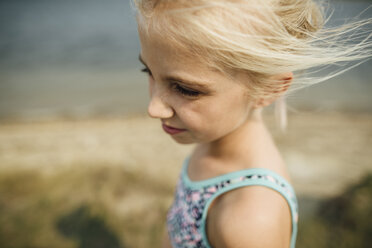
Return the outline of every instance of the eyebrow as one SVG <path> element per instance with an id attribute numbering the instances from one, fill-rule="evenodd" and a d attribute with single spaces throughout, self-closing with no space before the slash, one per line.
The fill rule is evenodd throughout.
<path id="1" fill-rule="evenodd" d="M 174 76 L 166 76 L 165 79 L 167 81 L 174 81 L 183 85 L 191 87 L 196 87 L 201 90 L 209 91 L 211 90 L 210 87 L 207 86 L 208 83 L 206 83 L 198 82 L 181 78 Z M 148 68 L 147 64 L 146 64 L 141 55 L 139 55 L 139 60 L 142 64 Z"/>

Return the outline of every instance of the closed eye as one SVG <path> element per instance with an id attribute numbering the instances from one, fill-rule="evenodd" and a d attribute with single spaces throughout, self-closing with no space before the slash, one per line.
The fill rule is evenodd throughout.
<path id="1" fill-rule="evenodd" d="M 196 97 L 200 95 L 201 93 L 197 91 L 185 88 L 185 87 L 178 85 L 180 84 L 174 83 L 173 86 L 174 89 L 178 92 L 185 96 L 192 97 Z"/>
<path id="2" fill-rule="evenodd" d="M 195 97 L 193 98 L 200 96 L 202 93 L 196 90 L 195 90 L 182 86 L 178 83 L 173 81 L 175 79 L 169 78 L 166 80 L 170 82 L 170 87 L 178 93 L 179 93 L 184 96 L 189 97 Z M 144 65 L 144 68 L 140 71 L 147 74 L 151 77 L 153 77 L 152 73 L 143 60 L 140 54 L 139 58 L 140 62 Z"/>

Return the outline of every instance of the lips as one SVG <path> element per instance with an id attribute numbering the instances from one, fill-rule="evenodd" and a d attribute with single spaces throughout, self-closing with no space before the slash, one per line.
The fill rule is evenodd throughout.
<path id="1" fill-rule="evenodd" d="M 174 127 L 168 126 L 164 124 L 162 124 L 163 129 L 166 133 L 171 134 L 171 135 L 180 133 L 186 131 L 186 129 L 179 129 Z"/>

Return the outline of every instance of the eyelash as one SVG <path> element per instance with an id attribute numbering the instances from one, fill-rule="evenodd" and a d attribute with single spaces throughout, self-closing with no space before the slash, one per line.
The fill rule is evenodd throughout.
<path id="1" fill-rule="evenodd" d="M 185 96 L 194 97 L 196 97 L 200 95 L 200 92 L 192 90 L 186 89 L 180 86 L 179 84 L 175 83 L 173 85 L 174 89 L 180 93 Z"/>
<path id="2" fill-rule="evenodd" d="M 141 72 L 147 73 L 148 75 L 152 76 L 152 74 L 150 70 L 146 67 L 142 69 L 141 68 Z"/>
<path id="3" fill-rule="evenodd" d="M 174 89 L 181 94 L 185 96 L 192 97 L 196 97 L 200 95 L 201 93 L 197 91 L 193 90 L 187 89 L 181 86 L 177 83 L 172 83 L 172 85 L 173 89 Z M 147 73 L 149 76 L 153 76 L 152 75 L 151 71 L 147 68 L 146 67 L 142 69 L 141 68 L 141 72 Z"/>

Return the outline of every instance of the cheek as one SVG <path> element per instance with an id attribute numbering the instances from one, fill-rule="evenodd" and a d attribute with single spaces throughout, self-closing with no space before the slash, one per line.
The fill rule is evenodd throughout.
<path id="1" fill-rule="evenodd" d="M 200 133 L 206 132 L 203 130 L 207 129 L 208 125 L 210 121 L 210 111 L 207 107 L 206 109 L 205 104 L 204 104 L 200 102 L 188 102 L 190 103 L 185 103 L 176 107 L 177 116 L 186 128 L 191 131 L 193 135 L 200 135 Z"/>
<path id="2" fill-rule="evenodd" d="M 218 99 L 213 103 L 210 104 L 207 108 L 210 114 L 211 118 L 212 118 L 216 120 L 216 122 L 220 121 L 224 123 L 229 122 L 235 122 L 240 119 L 243 118 L 246 112 L 247 108 L 247 102 L 244 97 L 240 94 L 232 94 L 228 97 L 222 97 Z"/>
<path id="3" fill-rule="evenodd" d="M 206 140 L 211 141 L 209 140 L 215 139 L 227 134 L 235 128 L 242 122 L 244 115 L 244 111 L 242 111 L 242 107 L 237 107 L 241 104 L 235 104 L 235 101 L 213 101 L 197 104 L 191 104 L 186 107 L 178 109 L 181 111 L 178 114 L 182 121 L 195 136 L 199 139 Z"/>

